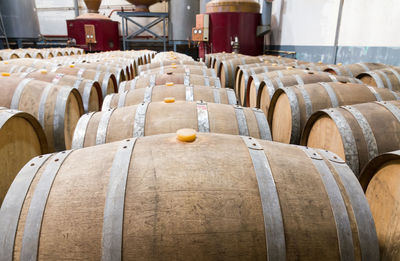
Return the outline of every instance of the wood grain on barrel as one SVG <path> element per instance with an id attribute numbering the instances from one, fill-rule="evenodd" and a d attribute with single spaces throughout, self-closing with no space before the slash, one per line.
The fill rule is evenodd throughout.
<path id="1" fill-rule="evenodd" d="M 253 140 L 259 146 L 256 150 L 248 146 L 241 137 L 228 135 L 198 134 L 195 142 L 187 143 L 178 141 L 173 133 L 142 138 L 136 141 L 130 156 L 124 195 L 117 203 L 122 205 L 122 212 L 109 212 L 110 215 L 124 215 L 120 226 L 122 242 L 113 242 L 123 260 L 150 259 L 204 260 L 263 260 L 273 257 L 277 260 L 339 260 L 346 253 L 349 258 L 360 260 L 366 256 L 377 261 L 379 257 L 374 225 L 361 189 L 353 186 L 356 179 L 345 165 L 328 154 L 323 156 L 322 152 L 283 144 Z M 29 213 L 33 211 L 32 200 L 39 194 L 38 187 L 45 171 L 55 176 L 44 207 L 39 233 L 38 251 L 33 253 L 39 260 L 50 259 L 99 260 L 104 252 L 109 250 L 101 242 L 108 235 L 103 232 L 105 204 L 108 200 L 110 175 L 117 153 L 124 153 L 128 140 L 74 151 L 61 163 L 57 173 L 51 172 L 50 167 L 60 155 L 51 156 L 39 169 L 15 218 L 18 220 L 15 241 L 11 233 L 11 247 L 6 249 L 7 253 L 11 250 L 15 259 L 19 259 L 23 244 L 31 243 L 28 239 L 22 240 L 31 229 L 23 225 L 31 219 Z M 273 194 L 280 201 L 274 206 L 264 199 L 265 192 L 259 174 L 269 175 Z M 272 213 L 263 211 L 267 205 L 272 212 L 281 218 L 282 231 L 275 230 L 274 220 L 264 219 Z M 333 213 L 342 207 L 343 222 L 349 226 L 345 229 Z M 256 167 L 258 158 L 269 166 L 261 174 Z M 283 239 L 283 248 L 266 248 L 266 245 L 277 243 L 278 237 Z M 8 224 L 10 220 L 1 219 L 6 213 L 0 211 L 0 222 Z M 349 241 L 339 240 L 338 236 L 344 233 Z M 265 228 L 277 235 L 273 237 L 266 233 Z M 2 232 L 0 239 L 3 243 L 5 236 Z M 320 161 L 311 157 L 313 152 Z M 329 179 L 331 187 L 326 187 Z"/>

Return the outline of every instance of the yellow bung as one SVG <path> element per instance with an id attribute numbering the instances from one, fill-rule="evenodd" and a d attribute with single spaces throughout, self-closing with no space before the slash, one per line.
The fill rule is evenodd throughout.
<path id="1" fill-rule="evenodd" d="M 166 97 L 165 99 L 164 97 L 164 102 L 167 103 L 174 103 L 175 102 L 175 98 L 173 97 Z"/>
<path id="2" fill-rule="evenodd" d="M 176 132 L 178 140 L 184 142 L 193 142 L 196 138 L 196 131 L 194 129 L 190 129 L 186 128 L 184 129 L 180 129 Z"/>
<path id="3" fill-rule="evenodd" d="M 71 68 L 74 68 L 75 66 L 76 65 L 72 64 L 68 66 Z"/>
<path id="4" fill-rule="evenodd" d="M 40 73 L 43 74 L 47 74 L 47 70 L 41 70 Z"/>
<path id="5" fill-rule="evenodd" d="M 0 74 L 2 75 L 0 76 L 10 76 L 10 73 L 4 72 Z"/>
<path id="6" fill-rule="evenodd" d="M 172 82 L 168 82 L 164 85 L 169 86 L 174 86 L 174 83 Z"/>

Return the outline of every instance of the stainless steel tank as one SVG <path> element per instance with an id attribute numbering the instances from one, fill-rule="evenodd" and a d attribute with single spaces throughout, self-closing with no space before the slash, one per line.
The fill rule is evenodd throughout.
<path id="1" fill-rule="evenodd" d="M 0 0 L 0 10 L 2 15 L 5 28 L 6 32 L 8 38 L 23 39 L 35 39 L 39 38 L 40 30 L 38 18 L 35 4 L 35 0 Z"/>
<path id="2" fill-rule="evenodd" d="M 192 33 L 192 29 L 196 24 L 196 14 L 200 13 L 200 0 L 170 0 L 168 5 L 169 15 L 169 39 L 174 41 L 178 41 L 187 40 L 191 38 Z"/>

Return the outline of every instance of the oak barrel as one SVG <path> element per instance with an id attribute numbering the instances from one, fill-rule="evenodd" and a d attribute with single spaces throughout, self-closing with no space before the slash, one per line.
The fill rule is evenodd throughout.
<path id="1" fill-rule="evenodd" d="M 205 77 L 200 75 L 190 74 L 177 74 L 168 72 L 170 73 L 164 74 L 159 74 L 143 75 L 135 77 L 135 79 L 131 81 L 125 81 L 120 84 L 118 92 L 122 93 L 128 90 L 134 90 L 134 89 L 150 87 L 158 85 L 164 85 L 183 84 L 186 86 L 194 85 L 209 86 L 213 86 L 218 88 L 222 87 L 219 78 Z"/>
<path id="2" fill-rule="evenodd" d="M 18 77 L 0 77 L 0 90 L 2 94 L 0 97 L 0 106 L 18 110 L 26 112 L 34 116 L 41 124 L 45 132 L 47 139 L 50 152 L 55 151 L 59 151 L 71 148 L 72 137 L 76 125 L 80 117 L 83 113 L 83 106 L 81 97 L 78 90 L 68 87 L 61 86 L 46 82 L 35 80 L 28 78 L 23 79 Z"/>
<path id="3" fill-rule="evenodd" d="M 85 112 L 99 111 L 102 105 L 102 100 L 103 102 L 101 87 L 97 81 L 89 80 L 70 75 L 66 75 L 61 73 L 53 73 L 46 70 L 37 70 L 39 71 L 27 72 L 28 73 L 14 74 L 24 78 L 33 78 L 37 80 L 43 81 L 59 85 L 66 86 L 77 89 L 81 95 Z"/>
<path id="4" fill-rule="evenodd" d="M 400 242 L 398 236 L 400 232 L 399 220 L 400 212 L 399 204 L 400 202 L 399 190 L 400 184 L 399 174 L 400 168 L 400 151 L 395 151 L 383 154 L 373 159 L 364 169 L 360 177 L 360 181 L 365 191 L 366 197 L 369 203 L 375 223 L 380 249 L 380 260 L 385 261 L 400 260 Z"/>
<path id="5" fill-rule="evenodd" d="M 48 152 L 47 141 L 43 130 L 38 121 L 34 117 L 27 113 L 15 110 L 11 110 L 0 106 L 0 162 L 1 166 L 0 171 L 0 205 L 1 205 L 8 189 L 15 177 L 23 166 L 31 159 L 36 156 L 41 155 Z"/>
<path id="6" fill-rule="evenodd" d="M 252 93 L 259 89 L 260 85 L 264 80 L 264 83 L 270 81 L 275 78 L 283 78 L 287 76 L 292 75 L 298 79 L 297 83 L 302 83 L 301 78 L 304 74 L 313 73 L 306 70 L 298 69 L 294 69 L 291 67 L 286 67 L 281 70 L 276 70 L 272 69 L 267 72 L 260 72 L 252 74 L 248 77 L 247 81 L 242 84 L 239 89 L 240 97 L 240 101 L 247 106 L 255 107 L 257 104 L 256 96 L 250 98 L 250 92 Z M 283 66 L 272 66 L 272 68 L 276 68 L 276 67 L 280 68 Z M 277 80 L 277 83 L 280 84 L 279 80 Z"/>
<path id="7" fill-rule="evenodd" d="M 237 105 L 237 99 L 233 90 L 228 88 L 219 88 L 204 86 L 187 86 L 179 84 L 170 86 L 166 86 L 162 85 L 151 87 L 135 89 L 130 91 L 125 91 L 124 93 L 112 94 L 105 97 L 102 109 L 104 111 L 113 108 L 121 107 L 139 104 L 143 102 L 160 101 L 164 101 L 165 98 L 172 97 L 176 100 L 187 101 L 198 101 L 200 100 L 208 102 Z"/>
<path id="8" fill-rule="evenodd" d="M 221 80 L 221 85 L 230 88 L 234 88 L 235 84 L 235 74 L 238 66 L 241 65 L 259 63 L 263 61 L 261 57 L 248 57 L 244 56 L 244 57 L 235 58 L 222 61 L 220 67 L 217 71 L 219 76 Z"/>
<path id="9" fill-rule="evenodd" d="M 270 124 L 273 137 L 273 140 L 285 143 L 299 144 L 302 131 L 307 121 L 313 113 L 319 110 L 337 107 L 345 105 L 349 105 L 377 101 L 387 101 L 400 99 L 400 94 L 391 91 L 387 89 L 380 89 L 371 87 L 364 84 L 345 83 L 335 82 L 321 82 L 323 83 L 310 84 L 281 88 L 277 89 L 272 98 L 268 112 L 268 120 Z"/>
<path id="10" fill-rule="evenodd" d="M 247 96 L 248 102 L 247 104 L 252 107 L 256 107 L 261 109 L 267 114 L 270 102 L 273 95 L 278 88 L 315 83 L 322 82 L 350 82 L 355 83 L 357 82 L 362 83 L 358 79 L 354 78 L 340 76 L 336 76 L 325 73 L 320 73 L 308 72 L 298 74 L 282 75 L 285 77 L 277 77 L 269 78 L 268 75 L 264 75 L 259 85 L 252 85 L 247 89 L 248 93 Z M 276 72 L 272 72 L 272 74 L 277 74 Z"/>
<path id="11" fill-rule="evenodd" d="M 74 65 L 69 67 L 59 67 L 51 71 L 53 72 L 60 73 L 68 75 L 72 75 L 77 77 L 95 81 L 98 81 L 101 87 L 103 98 L 110 93 L 114 93 L 118 92 L 118 85 L 115 77 L 113 73 L 109 72 L 96 71 L 94 70 L 83 68 L 74 68 Z"/>
<path id="12" fill-rule="evenodd" d="M 169 133 L 173 133 L 182 128 L 186 128 L 195 129 L 201 132 L 207 132 L 239 135 L 271 140 L 270 132 L 267 120 L 263 112 L 257 109 L 245 108 L 235 105 L 218 104 L 201 101 L 194 102 L 176 101 L 171 97 L 163 102 L 144 102 L 140 104 L 131 106 L 123 107 L 95 113 L 87 114 L 81 117 L 75 130 L 73 141 L 73 149 L 79 148 L 117 141 L 132 137 L 146 136 Z"/>
<path id="13" fill-rule="evenodd" d="M 169 66 L 164 66 L 141 72 L 140 75 L 158 74 L 171 73 L 176 73 L 180 74 L 184 73 L 191 74 L 202 75 L 206 77 L 217 77 L 215 70 L 207 68 L 206 66 L 190 65 L 171 65 Z"/>
<path id="14" fill-rule="evenodd" d="M 139 74 L 144 71 L 146 71 L 162 67 L 166 66 L 175 65 L 186 65 L 201 66 L 205 66 L 205 64 L 201 62 L 191 61 L 181 61 L 177 60 L 179 61 L 166 61 L 154 62 L 147 64 L 139 66 L 138 71 Z"/>
<path id="15" fill-rule="evenodd" d="M 0 256 L 7 260 L 17 257 L 42 260 L 160 260 L 165 259 L 188 260 L 226 260 L 230 259 L 253 260 L 379 260 L 379 251 L 374 224 L 366 199 L 358 182 L 346 164 L 334 155 L 321 151 L 232 135 L 198 133 L 192 142 L 182 142 L 173 134 L 160 135 L 138 138 L 35 158 L 23 168 L 7 194 L 0 212 Z M 180 135 L 180 139 L 189 137 Z"/>
<path id="16" fill-rule="evenodd" d="M 347 164 L 351 167 L 355 174 L 359 176 L 361 170 L 370 160 L 383 153 L 400 149 L 400 101 L 387 101 L 385 102 L 376 102 L 366 103 L 323 110 L 313 114 L 308 121 L 305 126 L 301 140 L 301 144 L 311 147 L 326 149 L 336 153 L 341 157 L 346 159 Z"/>
<path id="17" fill-rule="evenodd" d="M 350 64 L 344 65 L 340 64 L 336 65 L 330 65 L 323 71 L 327 72 L 341 76 L 357 77 L 360 74 L 364 72 L 380 69 L 387 67 L 389 67 L 387 65 L 379 63 L 356 63 L 354 64 Z"/>
<path id="18" fill-rule="evenodd" d="M 378 87 L 379 88 L 387 88 L 394 91 L 400 91 L 400 69 L 396 69 L 395 67 L 391 68 L 386 68 L 362 73 L 356 78 L 358 78 L 363 82 L 369 85 Z"/>

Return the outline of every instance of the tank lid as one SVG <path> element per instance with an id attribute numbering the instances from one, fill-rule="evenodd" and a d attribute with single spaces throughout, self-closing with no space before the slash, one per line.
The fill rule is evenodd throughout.
<path id="1" fill-rule="evenodd" d="M 214 0 L 206 4 L 206 12 L 208 13 L 229 12 L 240 12 L 255 13 L 259 13 L 260 11 L 260 4 L 257 2 L 253 0 Z"/>
<path id="2" fill-rule="evenodd" d="M 111 19 L 103 15 L 96 13 L 85 13 L 87 14 L 83 14 L 75 18 L 78 19 L 89 19 L 100 20 L 98 19 L 103 20 L 111 20 Z"/>
<path id="3" fill-rule="evenodd" d="M 149 11 L 148 7 L 158 2 L 160 2 L 163 0 L 125 0 L 132 4 L 136 6 L 136 11 L 142 11 L 149 12 Z"/>

